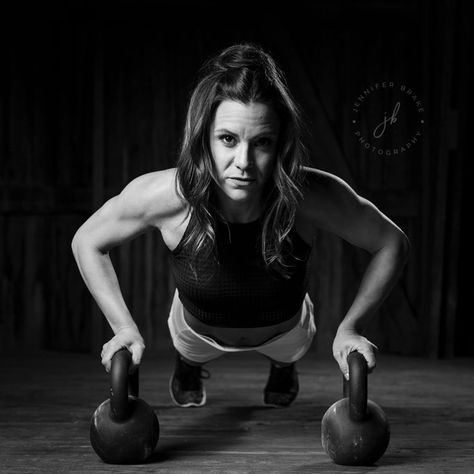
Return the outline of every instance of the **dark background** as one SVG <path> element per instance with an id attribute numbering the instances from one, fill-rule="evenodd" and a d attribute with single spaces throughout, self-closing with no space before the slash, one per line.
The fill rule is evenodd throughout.
<path id="1" fill-rule="evenodd" d="M 175 166 L 187 102 L 200 64 L 210 55 L 238 41 L 256 41 L 269 51 L 285 71 L 290 88 L 301 105 L 310 134 L 308 140 L 313 165 L 338 175 L 367 197 L 406 232 L 412 243 L 412 253 L 403 275 L 366 332 L 383 352 L 434 357 L 473 356 L 470 274 L 471 269 L 469 188 L 472 181 L 468 141 L 472 133 L 472 18 L 467 1 L 305 1 L 281 2 L 163 2 L 141 1 L 43 3 L 35 6 L 21 1 L 1 13 L 0 55 L 2 70 L 0 77 L 0 346 L 2 351 L 54 350 L 95 351 L 112 335 L 81 279 L 69 247 L 73 234 L 86 218 L 138 174 Z M 169 339 L 166 322 L 174 286 L 168 263 L 169 254 L 158 232 L 147 234 L 111 252 L 126 300 L 150 349 Z M 424 105 L 421 140 L 404 154 L 381 158 L 358 144 L 351 121 L 353 103 L 367 86 L 384 80 L 411 86 Z M 329 355 L 333 336 L 354 295 L 369 256 L 330 234 L 322 234 L 315 244 L 310 294 L 316 303 L 318 332 L 315 349 Z M 400 115 L 399 124 L 387 133 L 387 147 L 413 134 L 413 117 Z M 360 117 L 365 123 L 382 116 L 386 104 L 380 102 L 380 110 L 365 108 Z"/>

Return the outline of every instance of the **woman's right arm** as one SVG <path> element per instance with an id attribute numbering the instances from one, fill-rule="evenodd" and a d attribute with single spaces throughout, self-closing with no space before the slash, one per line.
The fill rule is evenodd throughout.
<path id="1" fill-rule="evenodd" d="M 126 242 L 152 228 L 159 228 L 162 221 L 174 209 L 170 199 L 170 179 L 169 169 L 161 172 L 151 173 L 138 177 L 126 186 L 120 194 L 110 199 L 79 228 L 72 241 L 72 250 L 80 272 L 85 283 L 110 325 L 115 336 L 102 347 L 102 363 L 109 372 L 112 355 L 122 347 L 127 347 L 132 354 L 133 369 L 139 365 L 145 346 L 137 326 L 124 300 L 114 268 L 109 255 L 109 250 Z"/>

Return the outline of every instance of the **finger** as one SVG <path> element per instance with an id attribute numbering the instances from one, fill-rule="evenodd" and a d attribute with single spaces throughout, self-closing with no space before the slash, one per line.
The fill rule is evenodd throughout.
<path id="1" fill-rule="evenodd" d="M 337 359 L 340 369 L 343 375 L 346 380 L 349 380 L 349 370 L 347 362 L 347 354 L 341 354 Z"/>
<path id="2" fill-rule="evenodd" d="M 369 373 L 373 371 L 376 366 L 376 361 L 375 354 L 374 350 L 370 350 L 373 348 L 370 349 L 360 350 L 359 351 L 364 357 L 367 362 L 367 366 L 368 370 Z"/>
<path id="3" fill-rule="evenodd" d="M 125 347 L 123 344 L 116 340 L 112 339 L 110 342 L 105 345 L 101 355 L 102 359 L 102 364 L 105 368 L 107 373 L 109 373 L 111 368 L 111 360 L 115 353 L 123 347 Z"/>
<path id="4" fill-rule="evenodd" d="M 349 380 L 349 371 L 347 365 L 343 366 L 342 365 L 341 370 L 343 375 L 346 380 Z"/>
<path id="5" fill-rule="evenodd" d="M 104 366 L 107 373 L 109 373 L 111 369 L 111 361 L 113 356 L 115 352 L 109 352 L 109 351 L 104 354 L 104 355 L 101 362 L 103 366 Z"/>
<path id="6" fill-rule="evenodd" d="M 374 344 L 369 341 L 369 343 L 374 351 L 375 353 L 379 352 L 379 348 Z"/>
<path id="7" fill-rule="evenodd" d="M 109 373 L 111 368 L 111 359 L 109 358 L 104 357 L 101 362 L 105 369 L 107 373 Z"/>
<path id="8" fill-rule="evenodd" d="M 133 344 L 130 348 L 130 350 L 132 354 L 132 363 L 130 367 L 129 373 L 131 373 L 135 372 L 136 368 L 140 365 L 143 352 L 143 348 L 141 345 L 137 344 Z"/>
<path id="9" fill-rule="evenodd" d="M 100 356 L 102 358 L 104 358 L 104 355 L 107 353 L 108 343 L 107 343 L 103 345 L 102 350 Z"/>
<path id="10" fill-rule="evenodd" d="M 108 372 L 110 371 L 110 359 L 109 355 L 108 344 L 104 344 L 100 357 L 101 357 L 101 363 L 104 367 L 107 373 Z"/>

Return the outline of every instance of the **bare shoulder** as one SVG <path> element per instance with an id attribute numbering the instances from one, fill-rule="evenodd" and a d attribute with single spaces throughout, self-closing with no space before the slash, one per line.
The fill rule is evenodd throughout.
<path id="1" fill-rule="evenodd" d="M 304 215 L 310 214 L 313 220 L 319 218 L 325 221 L 328 217 L 328 214 L 332 214 L 338 209 L 356 206 L 362 203 L 362 199 L 352 188 L 349 184 L 339 177 L 331 173 L 316 168 L 304 167 L 305 179 L 303 189 L 303 197 L 300 204 L 299 212 Z"/>
<path id="2" fill-rule="evenodd" d="M 162 223 L 168 219 L 182 212 L 186 207 L 186 203 L 180 195 L 177 188 L 176 173 L 176 168 L 169 169 L 152 172 L 139 176 L 126 185 L 118 197 L 123 212 L 128 215 L 139 216 L 155 227 L 160 228 Z"/>
<path id="3" fill-rule="evenodd" d="M 331 173 L 315 168 L 308 167 L 304 166 L 303 169 L 305 176 L 305 191 L 313 195 L 316 194 L 321 194 L 323 198 L 329 192 L 329 194 L 352 190 L 348 183 L 339 177 Z"/>
<path id="4" fill-rule="evenodd" d="M 405 241 L 406 237 L 401 230 L 370 201 L 356 193 L 354 189 L 342 179 L 330 173 L 310 168 L 305 168 L 306 174 L 303 195 L 298 211 L 301 220 L 314 226 L 331 232 L 351 243 L 372 253 L 378 250 L 383 246 L 395 241 L 400 242 Z"/>

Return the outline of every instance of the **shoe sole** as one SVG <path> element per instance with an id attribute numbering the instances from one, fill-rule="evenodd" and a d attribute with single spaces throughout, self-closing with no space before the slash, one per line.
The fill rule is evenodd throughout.
<path id="1" fill-rule="evenodd" d="M 281 408 L 281 409 L 289 407 L 291 405 L 281 405 L 269 403 L 264 403 L 265 406 L 272 408 Z"/>
<path id="2" fill-rule="evenodd" d="M 172 382 L 173 376 L 172 374 L 169 380 L 169 392 L 172 400 L 175 405 L 181 407 L 187 408 L 188 407 L 200 407 L 205 405 L 207 400 L 206 390 L 204 386 L 203 389 L 203 398 L 201 402 L 197 403 L 191 402 L 184 404 L 179 403 L 175 398 L 172 391 Z"/>
<path id="3" fill-rule="evenodd" d="M 296 393 L 295 393 L 291 396 L 293 397 L 289 403 L 285 404 L 281 404 L 273 403 L 269 401 L 265 400 L 268 398 L 272 398 L 272 394 L 277 395 L 277 392 L 268 392 L 264 391 L 263 394 L 263 401 L 264 405 L 272 407 L 280 408 L 284 408 L 288 407 L 297 399 L 299 392 L 299 383 L 298 386 Z"/>
<path id="4" fill-rule="evenodd" d="M 269 407 L 278 408 L 286 408 L 288 407 L 295 401 L 296 397 L 292 401 L 287 404 L 283 405 L 284 404 L 278 404 L 265 401 L 265 394 L 262 401 L 264 405 Z"/>

